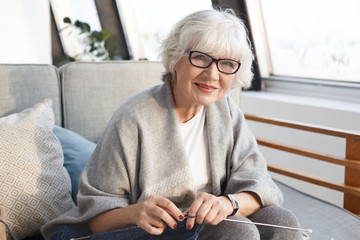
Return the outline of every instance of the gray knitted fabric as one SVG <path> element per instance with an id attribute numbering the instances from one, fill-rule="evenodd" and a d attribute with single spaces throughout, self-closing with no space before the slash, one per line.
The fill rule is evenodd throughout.
<path id="1" fill-rule="evenodd" d="M 88 163 L 85 168 L 80 180 L 78 199 L 78 207 L 73 209 L 41 228 L 43 236 L 48 239 L 55 227 L 61 224 L 68 224 L 84 222 L 105 211 L 115 208 L 123 207 L 146 200 L 150 195 L 161 195 L 173 201 L 179 208 L 184 209 L 188 208 L 196 196 L 196 189 L 193 183 L 190 167 L 185 157 L 185 152 L 177 123 L 177 118 L 170 84 L 166 83 L 154 87 L 132 97 L 119 107 L 113 116 Z M 207 107 L 206 112 L 206 122 L 208 131 L 212 184 L 212 193 L 216 195 L 246 191 L 255 192 L 260 198 L 263 206 L 280 205 L 282 201 L 282 194 L 272 180 L 267 171 L 265 160 L 259 151 L 255 139 L 245 121 L 242 112 L 229 96 L 225 96 L 222 100 Z"/>

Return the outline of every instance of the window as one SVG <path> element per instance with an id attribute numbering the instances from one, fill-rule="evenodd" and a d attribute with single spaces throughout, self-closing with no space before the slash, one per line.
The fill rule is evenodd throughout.
<path id="1" fill-rule="evenodd" d="M 91 27 L 92 30 L 102 31 L 96 8 L 94 1 L 82 0 L 73 1 L 71 0 L 63 0 L 59 1 L 55 0 L 51 0 L 51 5 L 54 15 L 61 39 L 62 44 L 65 53 L 70 56 L 81 55 L 88 44 L 87 43 L 85 38 L 79 37 L 79 32 L 75 32 L 71 29 L 64 29 L 66 25 L 63 21 L 64 17 L 69 17 L 73 23 L 77 20 L 88 23 Z M 88 56 L 84 56 L 79 59 L 84 60 L 93 60 L 88 58 Z"/>
<path id="2" fill-rule="evenodd" d="M 261 72 L 262 77 L 271 75 L 301 77 L 308 79 L 321 79 L 360 83 L 360 33 L 359 29 L 360 19 L 360 0 L 295 0 L 291 1 L 285 0 L 251 0 L 247 2 L 251 26 Z"/>
<path id="3" fill-rule="evenodd" d="M 128 46 L 133 59 L 140 59 L 157 60 L 159 44 L 169 31 L 174 24 L 183 17 L 197 10 L 212 9 L 212 4 L 211 0 L 199 0 L 195 1 L 191 0 L 172 1 L 160 0 L 154 0 L 150 1 L 146 0 L 135 0 L 131 1 L 125 0 L 116 0 L 120 17 L 122 22 L 129 46 Z"/>

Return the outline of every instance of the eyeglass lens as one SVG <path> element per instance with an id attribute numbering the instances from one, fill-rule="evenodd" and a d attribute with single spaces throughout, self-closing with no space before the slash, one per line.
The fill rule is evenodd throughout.
<path id="1" fill-rule="evenodd" d="M 191 51 L 190 54 L 190 63 L 195 66 L 203 68 L 207 68 L 211 65 L 213 61 L 217 61 L 217 67 L 220 72 L 231 74 L 235 73 L 238 70 L 240 63 L 234 60 L 230 59 L 218 59 L 220 60 L 215 59 L 208 55 L 204 53 L 196 51 Z"/>

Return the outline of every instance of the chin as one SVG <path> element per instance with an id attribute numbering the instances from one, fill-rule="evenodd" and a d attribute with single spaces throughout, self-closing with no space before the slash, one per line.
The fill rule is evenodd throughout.
<path id="1" fill-rule="evenodd" d="M 208 106 L 218 101 L 218 99 L 202 99 L 204 100 L 200 100 L 198 103 L 203 106 Z"/>

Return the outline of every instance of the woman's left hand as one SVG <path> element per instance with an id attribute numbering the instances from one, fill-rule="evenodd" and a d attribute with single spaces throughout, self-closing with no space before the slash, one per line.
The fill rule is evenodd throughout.
<path id="1" fill-rule="evenodd" d="M 208 193 L 202 192 L 204 193 L 199 194 L 188 210 L 188 216 L 196 216 L 196 218 L 188 218 L 186 226 L 189 230 L 193 228 L 195 221 L 199 224 L 205 223 L 207 224 L 216 225 L 225 219 L 229 215 L 233 212 L 233 207 L 230 201 L 227 197 L 223 196 L 218 197 Z"/>

